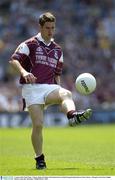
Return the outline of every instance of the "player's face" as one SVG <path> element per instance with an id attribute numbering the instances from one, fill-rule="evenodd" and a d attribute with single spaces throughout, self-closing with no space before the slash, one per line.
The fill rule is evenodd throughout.
<path id="1" fill-rule="evenodd" d="M 40 29 L 42 37 L 46 42 L 51 41 L 49 40 L 53 37 L 55 30 L 55 22 L 44 22 L 46 23 L 42 26 L 40 26 Z"/>

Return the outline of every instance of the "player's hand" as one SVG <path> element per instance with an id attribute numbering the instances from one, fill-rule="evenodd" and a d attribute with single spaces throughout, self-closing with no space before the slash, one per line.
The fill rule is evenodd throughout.
<path id="1" fill-rule="evenodd" d="M 23 74 L 22 75 L 26 82 L 26 83 L 30 84 L 28 83 L 32 84 L 35 83 L 37 78 L 31 73 L 26 72 Z"/>

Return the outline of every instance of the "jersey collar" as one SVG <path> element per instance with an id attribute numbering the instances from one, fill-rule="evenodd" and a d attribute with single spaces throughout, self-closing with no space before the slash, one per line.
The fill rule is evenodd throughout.
<path id="1" fill-rule="evenodd" d="M 54 39 L 52 37 L 49 43 L 47 44 L 46 44 L 44 39 L 42 38 L 41 33 L 38 33 L 36 37 L 37 37 L 38 40 L 43 42 L 45 45 L 49 46 L 50 45 L 53 40 L 54 42 Z"/>

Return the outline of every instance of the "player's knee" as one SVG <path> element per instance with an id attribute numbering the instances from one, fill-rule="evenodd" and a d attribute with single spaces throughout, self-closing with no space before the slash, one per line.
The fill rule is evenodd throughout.
<path id="1" fill-rule="evenodd" d="M 38 131 L 42 130 L 43 126 L 43 123 L 40 121 L 38 121 L 33 124 L 33 129 L 37 130 Z"/>
<path id="2" fill-rule="evenodd" d="M 67 98 L 72 98 L 72 94 L 71 91 L 64 89 L 63 89 L 60 91 L 60 95 L 62 99 L 63 100 Z"/>
<path id="3" fill-rule="evenodd" d="M 67 97 L 72 98 L 72 94 L 71 91 L 67 90 L 66 89 L 67 93 L 66 91 L 67 95 Z"/>

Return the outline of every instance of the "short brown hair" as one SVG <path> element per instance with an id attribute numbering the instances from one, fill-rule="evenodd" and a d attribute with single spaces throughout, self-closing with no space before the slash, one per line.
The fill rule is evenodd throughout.
<path id="1" fill-rule="evenodd" d="M 40 15 L 39 19 L 39 23 L 42 27 L 45 23 L 46 22 L 56 22 L 56 19 L 54 15 L 50 12 L 47 12 L 45 13 L 41 15 Z"/>

